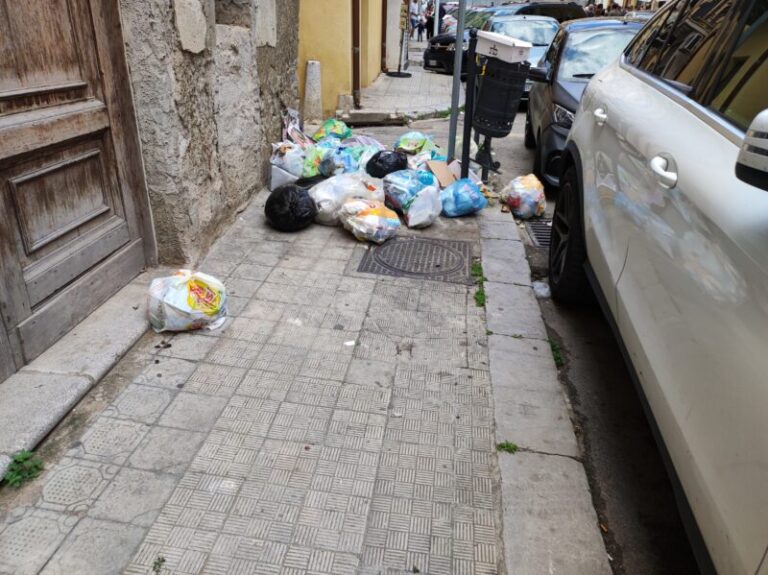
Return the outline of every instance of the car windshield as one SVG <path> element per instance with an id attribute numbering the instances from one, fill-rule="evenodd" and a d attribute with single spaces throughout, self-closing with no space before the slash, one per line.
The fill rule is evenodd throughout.
<path id="1" fill-rule="evenodd" d="M 584 30 L 571 33 L 568 38 L 559 64 L 558 79 L 562 81 L 587 81 L 603 68 L 615 60 L 633 37 L 637 30 L 632 28 Z"/>
<path id="2" fill-rule="evenodd" d="M 557 32 L 559 28 L 557 21 L 537 20 L 529 20 L 518 19 L 514 20 L 505 20 L 494 22 L 491 26 L 491 31 L 531 43 L 535 46 L 545 46 L 549 45 Z"/>

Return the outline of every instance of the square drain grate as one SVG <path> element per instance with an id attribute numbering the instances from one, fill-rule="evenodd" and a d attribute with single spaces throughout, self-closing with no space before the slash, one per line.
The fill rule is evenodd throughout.
<path id="1" fill-rule="evenodd" d="M 471 276 L 472 246 L 470 242 L 454 240 L 441 240 L 422 238 L 394 238 L 381 245 L 370 248 L 365 254 L 358 268 L 357 272 L 439 281 L 469 285 L 475 284 Z"/>
<path id="2" fill-rule="evenodd" d="M 537 220 L 527 221 L 525 224 L 527 232 L 536 246 L 543 248 L 549 248 L 551 241 L 551 233 L 552 219 L 539 219 Z"/>

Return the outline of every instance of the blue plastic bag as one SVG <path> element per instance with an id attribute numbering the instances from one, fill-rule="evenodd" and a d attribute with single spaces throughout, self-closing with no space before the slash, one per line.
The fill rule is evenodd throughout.
<path id="1" fill-rule="evenodd" d="M 387 206 L 397 211 L 402 212 L 405 205 L 417 194 L 423 189 L 427 187 L 434 187 L 439 189 L 439 185 L 437 179 L 432 173 L 422 170 L 415 170 L 407 169 L 388 174 L 384 179 L 384 186 L 386 202 Z"/>
<path id="2" fill-rule="evenodd" d="M 457 217 L 472 214 L 486 207 L 488 203 L 479 186 L 469 179 L 460 179 L 443 189 L 440 195 L 442 203 L 442 214 L 448 217 Z"/>

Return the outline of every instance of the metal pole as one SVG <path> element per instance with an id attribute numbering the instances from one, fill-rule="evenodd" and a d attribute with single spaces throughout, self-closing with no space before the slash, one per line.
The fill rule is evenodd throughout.
<path id="1" fill-rule="evenodd" d="M 452 97 L 451 114 L 449 134 L 448 153 L 449 160 L 455 157 L 455 145 L 458 123 L 460 94 L 461 92 L 461 77 L 463 53 L 466 4 L 467 0 L 459 0 L 455 47 Z"/>
<path id="2" fill-rule="evenodd" d="M 433 33 L 435 37 L 440 34 L 440 27 L 441 23 L 439 18 L 440 10 L 440 0 L 436 0 L 433 9 L 434 29 Z"/>
<path id="3" fill-rule="evenodd" d="M 465 108 L 463 132 L 463 145 L 461 157 L 461 178 L 467 178 L 469 174 L 472 121 L 474 114 L 475 96 L 476 76 L 476 59 L 477 31 L 473 28 L 470 32 L 469 48 L 467 55 L 467 76 L 465 102 Z"/>

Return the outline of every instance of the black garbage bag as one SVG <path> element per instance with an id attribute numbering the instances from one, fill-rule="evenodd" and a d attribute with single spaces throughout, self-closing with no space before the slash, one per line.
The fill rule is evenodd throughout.
<path id="1" fill-rule="evenodd" d="M 294 185 L 302 189 L 308 190 L 323 181 L 327 179 L 325 176 L 319 175 L 314 177 L 301 178 L 295 181 Z"/>
<path id="2" fill-rule="evenodd" d="M 385 151 L 378 151 L 368 162 L 366 166 L 367 173 L 371 176 L 377 178 L 383 178 L 387 175 L 394 172 L 408 169 L 407 154 L 400 152 Z"/>
<path id="3" fill-rule="evenodd" d="M 301 230 L 309 226 L 312 222 L 317 213 L 317 209 L 307 190 L 292 184 L 288 184 L 276 188 L 267 199 L 265 207 L 265 215 L 269 224 L 277 230 L 285 232 L 293 232 Z"/>

